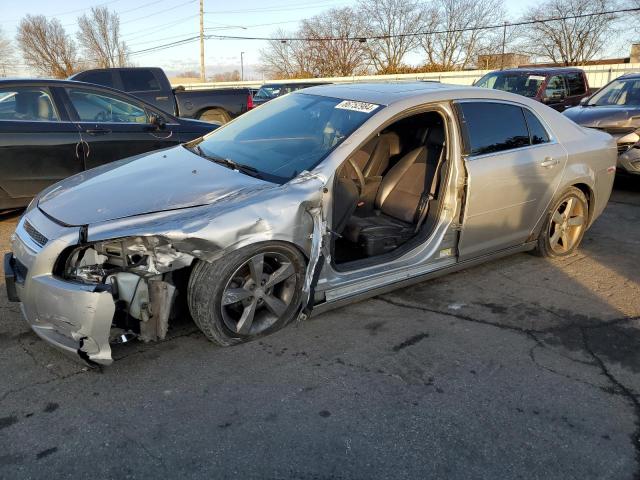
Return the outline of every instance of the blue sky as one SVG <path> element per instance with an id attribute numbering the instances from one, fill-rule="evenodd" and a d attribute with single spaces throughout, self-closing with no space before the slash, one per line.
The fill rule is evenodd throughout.
<path id="1" fill-rule="evenodd" d="M 0 27 L 8 37 L 13 38 L 20 19 L 27 14 L 40 14 L 58 18 L 70 33 L 75 33 L 77 17 L 88 11 L 93 6 L 105 6 L 120 14 L 123 37 L 133 52 L 198 35 L 199 31 L 199 0 L 66 0 L 62 1 L 26 0 L 0 0 L 1 12 Z M 329 8 L 356 4 L 356 0 L 241 0 L 235 1 L 205 0 L 205 27 L 208 33 L 236 35 L 268 36 L 277 28 L 294 29 L 299 20 L 315 15 Z M 240 52 L 244 52 L 245 70 L 249 75 L 258 76 L 257 69 L 260 62 L 260 50 L 265 44 L 255 41 L 217 40 L 207 40 L 205 49 L 207 73 L 240 69 Z M 199 45 L 197 41 L 157 52 L 133 54 L 132 61 L 141 66 L 160 66 L 169 71 L 197 70 L 199 66 Z M 535 0 L 504 0 L 511 17 L 517 18 L 526 7 L 535 4 Z"/>

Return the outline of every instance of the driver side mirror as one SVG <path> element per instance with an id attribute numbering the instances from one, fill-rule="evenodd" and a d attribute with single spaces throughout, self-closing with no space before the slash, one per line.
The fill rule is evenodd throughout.
<path id="1" fill-rule="evenodd" d="M 550 96 L 547 96 L 543 98 L 543 103 L 547 104 L 551 104 L 558 103 L 565 99 L 565 95 L 563 92 L 559 91 L 553 91 Z"/>
<path id="2" fill-rule="evenodd" d="M 159 115 L 151 115 L 149 120 L 151 125 L 157 130 L 164 130 L 166 127 L 166 122 L 165 118 Z"/>

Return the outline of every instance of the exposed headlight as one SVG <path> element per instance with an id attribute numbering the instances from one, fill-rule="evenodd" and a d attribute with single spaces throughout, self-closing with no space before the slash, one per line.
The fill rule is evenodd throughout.
<path id="1" fill-rule="evenodd" d="M 156 237 L 128 237 L 80 246 L 71 252 L 67 257 L 64 269 L 64 278 L 90 283 L 106 283 L 108 277 L 119 272 L 128 272 L 144 277 L 150 277 L 158 275 L 190 265 L 194 257 L 190 255 L 176 251 L 169 242 L 164 239 Z"/>

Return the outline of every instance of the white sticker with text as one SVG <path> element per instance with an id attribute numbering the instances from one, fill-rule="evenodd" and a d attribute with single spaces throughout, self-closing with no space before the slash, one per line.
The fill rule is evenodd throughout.
<path id="1" fill-rule="evenodd" d="M 370 113 L 380 106 L 378 105 L 364 102 L 345 100 L 336 105 L 335 109 L 340 109 L 356 111 L 366 113 Z"/>

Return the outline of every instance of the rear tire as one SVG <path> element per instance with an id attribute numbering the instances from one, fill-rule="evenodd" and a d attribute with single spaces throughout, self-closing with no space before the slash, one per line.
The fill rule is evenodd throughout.
<path id="1" fill-rule="evenodd" d="M 222 125 L 230 121 L 231 119 L 228 113 L 222 109 L 217 108 L 213 109 L 206 110 L 199 115 L 198 119 L 204 121 L 211 123 L 216 123 Z"/>
<path id="2" fill-rule="evenodd" d="M 281 242 L 269 242 L 244 247 L 212 263 L 201 261 L 196 264 L 191 274 L 187 291 L 187 298 L 190 311 L 195 322 L 208 339 L 222 346 L 229 346 L 253 340 L 277 331 L 292 321 L 298 312 L 302 296 L 302 289 L 306 264 L 303 256 L 294 246 Z"/>
<path id="3" fill-rule="evenodd" d="M 535 252 L 538 256 L 551 258 L 568 256 L 575 252 L 583 238 L 587 225 L 589 214 L 589 207 L 587 199 L 583 192 L 575 187 L 570 187 L 552 204 L 538 239 Z"/>

